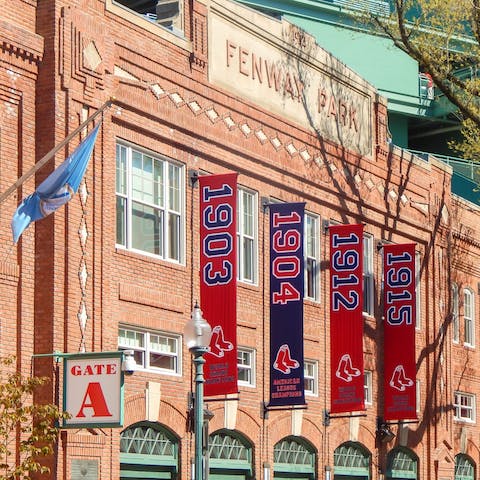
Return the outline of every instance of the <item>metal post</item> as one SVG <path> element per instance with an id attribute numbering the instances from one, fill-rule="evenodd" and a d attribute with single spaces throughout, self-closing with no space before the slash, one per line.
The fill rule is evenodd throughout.
<path id="1" fill-rule="evenodd" d="M 204 412 L 204 403 L 203 394 L 204 384 L 203 367 L 206 361 L 203 356 L 207 349 L 202 347 L 195 347 L 190 350 L 193 356 L 193 362 L 195 366 L 195 388 L 194 411 L 195 452 L 195 470 L 194 474 L 195 480 L 204 480 L 203 447 L 203 434 Z"/>

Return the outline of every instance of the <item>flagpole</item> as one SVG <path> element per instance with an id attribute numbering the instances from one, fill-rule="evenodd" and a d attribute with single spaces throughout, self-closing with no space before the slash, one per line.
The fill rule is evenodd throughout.
<path id="1" fill-rule="evenodd" d="M 82 130 L 92 121 L 106 109 L 110 107 L 114 101 L 113 97 L 107 101 L 96 111 L 91 115 L 60 143 L 51 150 L 43 157 L 27 172 L 23 175 L 3 193 L 0 196 L 0 204 L 27 180 L 32 176 L 42 167 L 62 148 L 67 144 Z"/>

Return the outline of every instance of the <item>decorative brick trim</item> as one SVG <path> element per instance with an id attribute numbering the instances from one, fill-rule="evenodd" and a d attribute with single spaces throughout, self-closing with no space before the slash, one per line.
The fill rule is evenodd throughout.
<path id="1" fill-rule="evenodd" d="M 119 299 L 125 301 L 154 307 L 179 313 L 184 313 L 183 298 L 177 295 L 167 294 L 156 290 L 123 283 L 119 283 Z"/>

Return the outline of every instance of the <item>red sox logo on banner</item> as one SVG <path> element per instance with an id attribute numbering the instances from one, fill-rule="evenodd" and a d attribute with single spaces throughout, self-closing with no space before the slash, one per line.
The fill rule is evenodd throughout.
<path id="1" fill-rule="evenodd" d="M 415 320 L 416 316 L 415 307 L 416 296 L 415 285 L 415 244 L 407 244 L 405 245 L 387 245 L 383 246 L 384 262 L 384 368 L 385 382 L 384 386 L 385 406 L 384 418 L 387 420 L 416 419 L 416 398 L 415 331 Z"/>
<path id="2" fill-rule="evenodd" d="M 330 287 L 331 291 L 330 320 L 331 356 L 331 413 L 337 413 L 364 410 L 363 335 L 363 318 L 362 314 L 363 300 L 362 278 L 363 268 L 363 225 L 334 225 L 329 227 L 330 237 Z"/>
<path id="3" fill-rule="evenodd" d="M 205 318 L 213 328 L 209 351 L 205 354 L 205 396 L 233 393 L 238 392 L 237 381 L 236 313 L 236 217 L 237 187 L 236 183 L 237 173 L 200 176 L 200 287 L 201 305 Z"/>

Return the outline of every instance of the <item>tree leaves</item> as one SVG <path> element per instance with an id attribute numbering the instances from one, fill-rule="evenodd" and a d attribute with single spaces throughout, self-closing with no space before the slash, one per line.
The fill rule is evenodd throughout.
<path id="1" fill-rule="evenodd" d="M 480 146 L 477 141 L 480 134 L 480 0 L 392 0 L 393 11 L 389 17 L 374 15 L 365 16 L 362 20 L 377 32 L 390 38 L 396 46 L 418 62 L 420 69 L 430 75 L 436 87 L 458 110 L 458 115 L 463 122 L 462 132 L 464 140 L 459 143 L 451 143 L 450 146 L 461 152 L 466 159 L 480 160 Z"/>
<path id="2" fill-rule="evenodd" d="M 33 404 L 33 395 L 37 388 L 46 384 L 50 379 L 42 377 L 26 377 L 17 372 L 11 372 L 11 365 L 16 361 L 14 357 L 0 358 L 3 374 L 0 378 L 0 480 L 13 480 L 30 478 L 32 472 L 48 473 L 49 469 L 40 463 L 40 458 L 53 454 L 53 447 L 58 438 L 58 423 L 62 418 L 67 418 L 68 414 L 61 412 L 57 405 L 47 404 Z"/>

